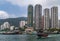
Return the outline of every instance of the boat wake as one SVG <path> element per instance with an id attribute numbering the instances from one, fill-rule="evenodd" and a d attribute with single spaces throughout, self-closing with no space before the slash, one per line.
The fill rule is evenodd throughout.
<path id="1" fill-rule="evenodd" d="M 60 34 L 55 34 L 57 35 L 48 35 L 48 37 L 56 37 L 60 36 Z"/>

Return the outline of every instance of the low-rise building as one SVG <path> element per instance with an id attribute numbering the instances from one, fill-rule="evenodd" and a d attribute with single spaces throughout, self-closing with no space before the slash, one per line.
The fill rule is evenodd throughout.
<path id="1" fill-rule="evenodd" d="M 12 26 L 11 25 L 10 30 L 14 30 L 14 26 Z"/>
<path id="2" fill-rule="evenodd" d="M 33 30 L 34 31 L 33 27 L 29 27 L 25 29 L 25 33 L 30 34 L 32 34 Z"/>

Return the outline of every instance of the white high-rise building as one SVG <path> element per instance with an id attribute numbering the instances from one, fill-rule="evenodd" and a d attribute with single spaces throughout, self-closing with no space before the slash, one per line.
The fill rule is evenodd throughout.
<path id="1" fill-rule="evenodd" d="M 8 22 L 4 22 L 0 27 L 1 30 L 3 30 L 7 28 L 10 29 L 10 24 Z"/>
<path id="2" fill-rule="evenodd" d="M 59 7 L 55 6 L 51 8 L 51 28 L 55 28 L 59 29 L 58 24 L 58 8 Z"/>
<path id="3" fill-rule="evenodd" d="M 0 27 L 0 30 L 4 30 L 4 26 L 2 24 Z"/>
<path id="4" fill-rule="evenodd" d="M 37 30 L 42 28 L 41 26 L 42 20 L 41 22 L 42 18 L 42 6 L 40 4 L 36 4 L 35 9 L 35 29 Z"/>
<path id="5" fill-rule="evenodd" d="M 50 14 L 49 16 L 50 12 L 48 8 L 47 8 L 45 9 L 44 10 L 44 27 L 45 31 L 46 29 L 50 29 L 49 28 L 50 24 L 49 26 L 50 22 Z"/>
<path id="6" fill-rule="evenodd" d="M 3 27 L 5 28 L 9 28 L 10 30 L 10 26 L 9 22 L 4 22 Z"/>
<path id="7" fill-rule="evenodd" d="M 20 27 L 24 27 L 26 23 L 25 21 L 20 21 Z"/>

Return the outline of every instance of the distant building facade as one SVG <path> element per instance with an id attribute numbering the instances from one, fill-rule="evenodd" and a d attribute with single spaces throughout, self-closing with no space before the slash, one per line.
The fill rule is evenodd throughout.
<path id="1" fill-rule="evenodd" d="M 50 12 L 48 8 L 47 8 L 45 9 L 44 10 L 44 29 L 46 29 L 44 30 L 49 29 L 50 25 Z"/>
<path id="2" fill-rule="evenodd" d="M 4 26 L 2 24 L 0 27 L 0 30 L 4 30 Z"/>
<path id="3" fill-rule="evenodd" d="M 3 28 L 7 28 L 10 29 L 10 25 L 9 22 L 4 22 L 3 26 L 5 27 Z"/>
<path id="4" fill-rule="evenodd" d="M 36 4 L 35 9 L 35 29 L 38 30 L 36 29 L 41 29 L 41 24 L 42 12 L 42 6 L 38 4 Z"/>
<path id="5" fill-rule="evenodd" d="M 44 14 L 42 17 L 42 23 L 41 26 L 43 30 L 44 28 Z"/>
<path id="6" fill-rule="evenodd" d="M 1 30 L 8 29 L 10 29 L 10 25 L 9 22 L 4 22 L 1 26 Z"/>
<path id="7" fill-rule="evenodd" d="M 33 7 L 34 6 L 30 5 L 28 7 L 28 22 L 27 23 L 29 27 L 33 27 Z"/>
<path id="8" fill-rule="evenodd" d="M 59 29 L 58 24 L 58 7 L 55 6 L 51 8 L 51 28 L 55 28 Z"/>
<path id="9" fill-rule="evenodd" d="M 58 20 L 58 26 L 60 30 L 60 20 Z"/>
<path id="10" fill-rule="evenodd" d="M 20 21 L 20 26 L 21 28 L 25 26 L 26 22 L 27 21 Z"/>

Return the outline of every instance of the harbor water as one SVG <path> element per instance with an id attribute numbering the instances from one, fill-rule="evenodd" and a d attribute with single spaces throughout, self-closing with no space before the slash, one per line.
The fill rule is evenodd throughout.
<path id="1" fill-rule="evenodd" d="M 35 35 L 0 35 L 0 41 L 60 41 L 60 34 L 52 34 L 54 35 L 50 35 L 46 38 L 39 38 Z"/>

